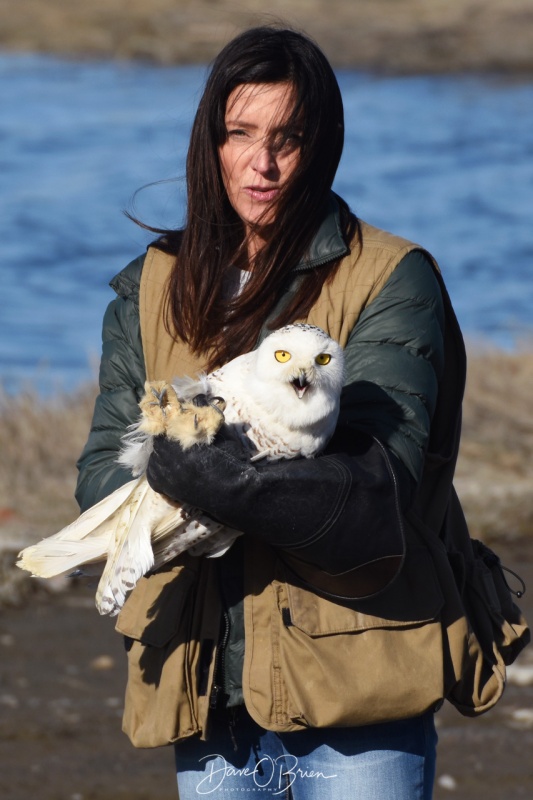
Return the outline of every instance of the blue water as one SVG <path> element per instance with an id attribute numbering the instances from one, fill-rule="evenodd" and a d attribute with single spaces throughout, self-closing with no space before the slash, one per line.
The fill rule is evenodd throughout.
<path id="1" fill-rule="evenodd" d="M 67 389 L 94 377 L 100 350 L 100 325 L 105 306 L 113 296 L 107 284 L 114 274 L 144 249 L 150 237 L 123 216 L 139 186 L 159 181 L 136 196 L 135 211 L 150 224 L 174 226 L 182 223 L 184 194 L 183 174 L 188 132 L 206 73 L 199 67 L 161 68 L 135 64 L 69 62 L 40 56 L 4 55 L 0 57 L 0 209 L 1 230 L 0 379 L 10 389 L 29 382 L 44 393 L 58 387 Z M 531 334 L 533 323 L 533 84 L 505 84 L 484 78 L 450 77 L 383 78 L 347 71 L 338 74 L 346 105 L 347 141 L 335 187 L 363 219 L 422 243 L 438 258 L 467 338 L 482 339 L 509 349 Z"/>

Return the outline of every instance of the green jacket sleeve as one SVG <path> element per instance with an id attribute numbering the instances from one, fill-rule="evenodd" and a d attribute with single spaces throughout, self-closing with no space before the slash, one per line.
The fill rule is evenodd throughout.
<path id="1" fill-rule="evenodd" d="M 378 438 L 403 464 L 415 484 L 420 478 L 444 363 L 444 308 L 439 284 L 429 257 L 422 251 L 416 250 L 405 256 L 390 277 L 378 296 L 362 313 L 350 337 L 345 350 L 347 376 L 342 398 L 339 428 L 347 427 L 361 429 Z"/>
<path id="2" fill-rule="evenodd" d="M 131 474 L 116 462 L 120 447 L 120 441 L 128 426 L 137 420 L 139 413 L 138 403 L 144 391 L 145 371 L 140 331 L 138 299 L 138 289 L 144 256 L 141 256 L 126 267 L 111 283 L 118 296 L 110 303 L 104 316 L 102 337 L 103 345 L 99 376 L 100 392 L 96 400 L 89 438 L 78 462 L 79 475 L 76 491 L 76 497 L 82 512 L 131 479 Z"/>

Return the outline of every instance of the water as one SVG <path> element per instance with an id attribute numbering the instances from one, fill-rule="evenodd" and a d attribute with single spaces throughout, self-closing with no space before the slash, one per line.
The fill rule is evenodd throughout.
<path id="1" fill-rule="evenodd" d="M 58 387 L 68 389 L 94 376 L 100 350 L 100 325 L 105 306 L 114 297 L 107 283 L 127 262 L 143 251 L 150 237 L 122 215 L 139 186 L 160 181 L 137 196 L 135 211 L 150 224 L 176 226 L 183 222 L 184 160 L 191 121 L 206 74 L 203 67 L 160 68 L 134 64 L 68 62 L 45 57 L 0 55 L 0 209 L 1 231 L 0 380 L 11 390 L 29 382 L 44 393 Z M 466 335 L 510 348 L 530 333 L 533 322 L 533 85 L 504 84 L 481 78 L 440 77 L 378 78 L 348 71 L 338 74 L 346 105 L 347 141 L 335 188 L 363 219 L 419 242 L 432 251 L 440 263 Z"/>

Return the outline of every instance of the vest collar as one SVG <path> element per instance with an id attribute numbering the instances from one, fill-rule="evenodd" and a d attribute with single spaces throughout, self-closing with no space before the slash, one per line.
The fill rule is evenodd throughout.
<path id="1" fill-rule="evenodd" d="M 307 254 L 291 272 L 297 273 L 309 270 L 345 256 L 351 251 L 342 236 L 340 221 L 340 210 L 337 196 L 332 192 L 329 199 L 325 215 L 319 228 L 310 246 Z"/>
<path id="2" fill-rule="evenodd" d="M 347 255 L 351 251 L 342 236 L 340 222 L 340 209 L 337 196 L 331 191 L 324 217 L 316 234 L 312 241 L 307 255 L 291 270 L 291 274 L 299 274 L 338 259 Z M 132 262 L 113 278 L 110 285 L 118 295 L 127 298 L 137 299 L 144 257 L 143 255 Z M 147 247 L 160 245 L 160 239 Z"/>

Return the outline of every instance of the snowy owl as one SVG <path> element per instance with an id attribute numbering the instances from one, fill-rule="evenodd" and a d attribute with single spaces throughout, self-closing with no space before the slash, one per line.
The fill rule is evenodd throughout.
<path id="1" fill-rule="evenodd" d="M 184 448 L 211 443 L 223 423 L 227 426 L 227 434 L 235 438 L 252 461 L 311 457 L 322 450 L 333 433 L 337 420 L 344 372 L 342 348 L 321 329 L 307 324 L 292 324 L 275 331 L 264 339 L 257 349 L 237 357 L 209 375 L 175 380 L 171 385 L 160 382 L 146 383 L 146 392 L 140 404 L 142 416 L 125 436 L 119 461 L 130 469 L 134 479 L 91 508 L 63 530 L 22 551 L 17 565 L 37 576 L 47 578 L 82 567 L 78 574 L 94 574 L 95 567 L 105 565 L 96 593 L 96 605 L 101 614 L 115 615 L 141 576 L 189 549 L 195 555 L 217 556 L 225 552 L 240 533 L 212 519 L 199 509 L 177 503 L 151 489 L 144 474 L 152 448 L 153 437 L 162 434 L 179 441 Z"/>

